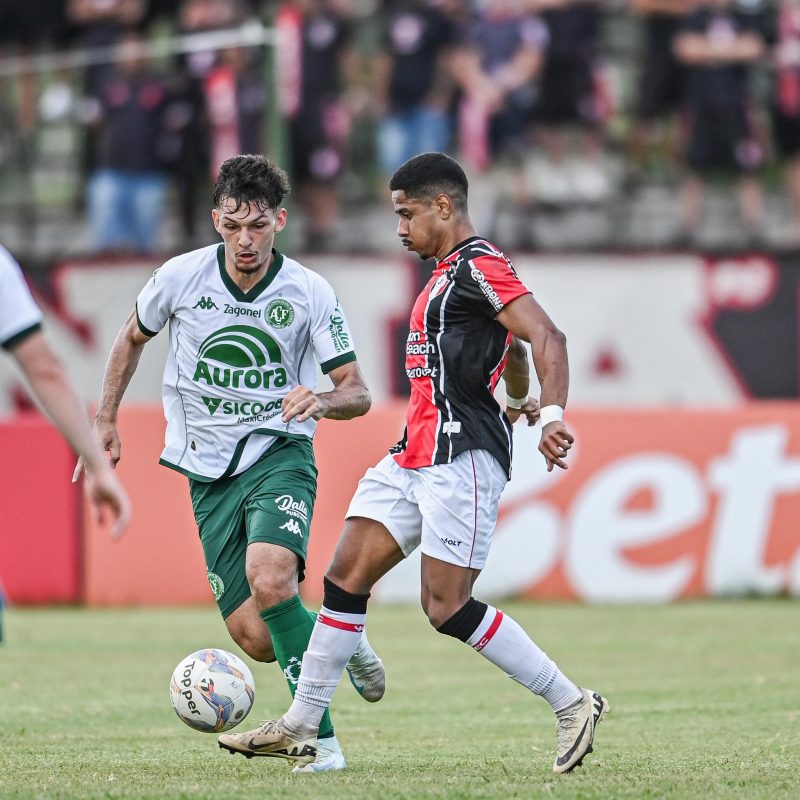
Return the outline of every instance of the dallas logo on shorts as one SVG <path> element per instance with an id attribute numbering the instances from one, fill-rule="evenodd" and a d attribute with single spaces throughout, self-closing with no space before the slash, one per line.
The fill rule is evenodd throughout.
<path id="1" fill-rule="evenodd" d="M 290 495 L 286 494 L 280 496 L 274 501 L 279 510 L 290 516 L 298 518 L 306 525 L 308 521 L 308 508 L 303 500 L 297 501 Z"/>

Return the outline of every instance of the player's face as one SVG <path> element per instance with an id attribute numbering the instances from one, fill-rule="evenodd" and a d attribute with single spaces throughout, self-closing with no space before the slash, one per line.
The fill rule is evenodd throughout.
<path id="1" fill-rule="evenodd" d="M 226 261 L 238 272 L 250 275 L 268 267 L 275 234 L 283 229 L 286 223 L 286 208 L 276 210 L 261 208 L 256 204 L 243 205 L 237 209 L 235 201 L 229 198 L 223 198 L 219 208 L 212 210 L 212 217 L 215 228 L 223 239 L 226 253 Z"/>
<path id="2" fill-rule="evenodd" d="M 418 253 L 421 258 L 425 259 L 438 255 L 442 239 L 442 235 L 440 209 L 435 200 L 426 202 L 410 198 L 401 190 L 396 190 L 391 193 L 395 212 L 399 217 L 397 233 L 402 243 L 409 251 Z"/>

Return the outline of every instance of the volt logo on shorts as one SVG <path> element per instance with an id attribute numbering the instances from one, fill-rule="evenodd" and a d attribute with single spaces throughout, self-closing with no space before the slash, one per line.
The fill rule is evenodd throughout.
<path id="1" fill-rule="evenodd" d="M 294 519 L 290 519 L 285 523 L 278 528 L 281 529 L 287 530 L 291 533 L 303 539 L 303 533 L 301 528 L 298 522 Z"/>
<path id="2" fill-rule="evenodd" d="M 463 541 L 450 538 L 441 538 L 441 541 L 445 544 L 451 546 L 460 547 L 463 543 Z"/>
<path id="3" fill-rule="evenodd" d="M 209 335 L 199 347 L 198 360 L 193 379 L 197 383 L 202 382 L 208 385 L 229 388 L 268 389 L 272 387 L 279 388 L 287 384 L 287 373 L 283 367 L 265 368 L 270 364 L 282 364 L 281 349 L 274 339 L 261 329 L 244 325 L 236 325 L 223 328 Z"/>
<path id="4" fill-rule="evenodd" d="M 300 519 L 304 524 L 308 524 L 308 508 L 303 500 L 296 501 L 290 494 L 284 494 L 274 500 L 279 510 L 290 516 Z"/>

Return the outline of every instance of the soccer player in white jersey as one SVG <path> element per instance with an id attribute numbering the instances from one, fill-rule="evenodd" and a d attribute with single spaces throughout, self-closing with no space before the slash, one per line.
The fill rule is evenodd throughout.
<path id="1" fill-rule="evenodd" d="M 541 451 L 549 468 L 568 468 L 565 459 L 574 440 L 562 421 L 568 387 L 566 339 L 518 278 L 508 258 L 475 231 L 467 214 L 467 179 L 458 163 L 442 153 L 427 153 L 408 160 L 389 181 L 395 211 L 399 216 L 397 233 L 406 249 L 436 261 L 433 273 L 413 307 L 405 358 L 411 389 L 404 437 L 376 467 L 368 470 L 351 501 L 343 533 L 324 581 L 324 600 L 305 656 L 293 703 L 285 715 L 246 735 L 250 746 L 302 763 L 313 756 L 318 726 L 364 627 L 369 593 L 376 581 L 418 546 L 422 546 L 421 595 L 424 610 L 435 630 L 464 642 L 511 677 L 548 702 L 556 714 L 557 742 L 554 772 L 569 773 L 592 749 L 596 726 L 608 710 L 608 703 L 599 693 L 576 686 L 509 615 L 472 597 L 473 584 L 483 568 L 496 522 L 500 494 L 509 476 L 511 460 L 511 421 L 523 414 L 531 423 L 539 411 L 529 393 L 527 359 L 514 358 L 514 369 L 505 376 L 507 414 L 492 395 L 516 338 L 529 342 L 541 389 Z M 224 733 L 219 740 L 229 744 L 240 736 Z"/>
<path id="2" fill-rule="evenodd" d="M 286 225 L 287 211 L 281 204 L 290 189 L 286 173 L 261 155 L 241 155 L 223 162 L 214 189 L 212 219 L 223 242 L 175 257 L 157 270 L 138 296 L 136 306 L 117 337 L 108 360 L 95 427 L 114 464 L 121 458 L 116 412 L 146 343 L 168 324 L 170 347 L 162 388 L 167 430 L 161 464 L 187 475 L 210 585 L 231 637 L 251 658 L 268 663 L 277 660 L 293 693 L 315 617 L 301 603 L 297 585 L 303 578 L 316 485 L 312 438 L 319 418 L 346 420 L 367 413 L 371 400 L 358 366 L 347 321 L 330 285 L 320 276 L 273 248 L 274 238 Z M 385 690 L 382 664 L 363 635 L 348 667 L 352 683 L 365 699 L 376 702 Z M 322 720 L 316 757 L 296 769 L 311 772 L 344 769 L 345 762 L 328 716 Z M 315 394 L 318 364 L 333 382 L 333 390 Z M 228 748 L 252 756 L 274 755 L 255 748 Z"/>
<path id="3" fill-rule="evenodd" d="M 114 519 L 113 534 L 120 535 L 127 523 L 130 513 L 129 502 L 123 489 L 114 475 L 92 434 L 85 411 L 61 365 L 49 346 L 42 331 L 42 315 L 25 283 L 20 267 L 8 251 L 0 245 L 0 345 L 12 355 L 21 368 L 35 397 L 67 440 L 73 450 L 83 458 L 87 466 L 85 493 L 98 519 L 103 519 L 108 510 Z"/>

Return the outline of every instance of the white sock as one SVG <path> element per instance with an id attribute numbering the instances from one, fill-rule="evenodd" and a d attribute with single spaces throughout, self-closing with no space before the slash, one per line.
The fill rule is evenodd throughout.
<path id="1" fill-rule="evenodd" d="M 323 606 L 319 613 L 306 651 L 303 657 L 302 667 L 293 702 L 283 718 L 285 727 L 291 732 L 305 732 L 318 729 L 322 716 L 330 704 L 334 693 L 348 662 L 359 645 L 364 627 L 366 614 L 356 614 L 331 611 Z"/>
<path id="2" fill-rule="evenodd" d="M 556 665 L 530 638 L 517 622 L 497 609 L 489 605 L 482 621 L 467 643 L 507 674 L 511 678 L 525 686 L 534 693 L 541 696 L 558 712 L 580 700 L 582 696 L 579 688 L 561 672 Z"/>

